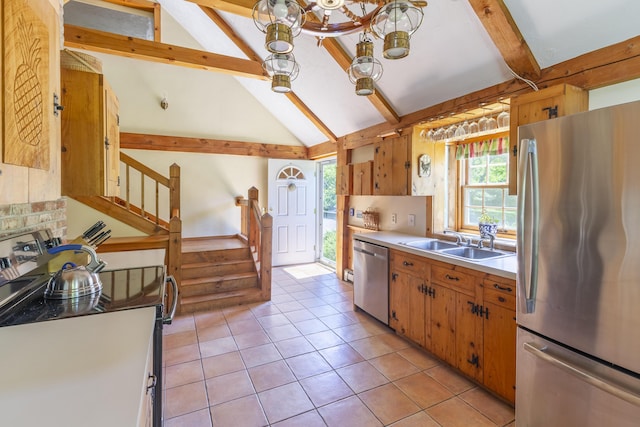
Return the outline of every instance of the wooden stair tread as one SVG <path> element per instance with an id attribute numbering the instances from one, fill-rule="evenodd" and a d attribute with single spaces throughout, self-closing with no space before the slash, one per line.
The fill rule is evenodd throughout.
<path id="1" fill-rule="evenodd" d="M 202 295 L 183 297 L 181 299 L 181 305 L 184 306 L 190 304 L 194 304 L 204 302 L 218 301 L 230 298 L 236 297 L 240 297 L 255 296 L 260 295 L 261 291 L 257 288 L 249 288 L 245 289 L 241 289 L 228 291 L 225 292 Z"/>
<path id="2" fill-rule="evenodd" d="M 227 266 L 235 264 L 244 264 L 254 262 L 250 259 L 241 259 L 243 260 L 238 260 L 218 261 L 213 263 L 211 262 L 200 262 L 194 263 L 182 264 L 182 269 L 190 269 L 210 267 Z"/>
<path id="3" fill-rule="evenodd" d="M 186 253 L 206 251 L 212 251 L 236 249 L 244 249 L 248 248 L 246 241 L 236 236 L 212 236 L 208 237 L 190 238 L 183 239 L 182 252 Z"/>
<path id="4" fill-rule="evenodd" d="M 181 287 L 186 286 L 192 286 L 212 282 L 232 280 L 248 278 L 257 278 L 257 273 L 253 272 L 246 272 L 242 273 L 227 274 L 218 276 L 210 276 L 195 278 L 187 279 L 183 279 L 181 283 Z"/>

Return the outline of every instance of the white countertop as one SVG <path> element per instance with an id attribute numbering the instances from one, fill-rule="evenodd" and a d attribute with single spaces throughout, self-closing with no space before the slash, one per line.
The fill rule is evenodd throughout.
<path id="1" fill-rule="evenodd" d="M 129 310 L 0 328 L 0 424 L 13 427 L 45 426 L 50 427 L 96 427 L 133 426 L 137 424 L 141 402 L 147 381 L 146 362 L 153 334 L 156 307 Z"/>
<path id="2" fill-rule="evenodd" d="M 393 232 L 380 231 L 355 234 L 353 239 L 355 239 L 403 251 L 439 261 L 461 266 L 506 278 L 516 280 L 517 264 L 517 260 L 515 254 L 504 257 L 480 261 L 471 261 L 441 254 L 436 252 L 420 250 L 400 243 L 415 240 L 428 239 L 425 237 Z"/>

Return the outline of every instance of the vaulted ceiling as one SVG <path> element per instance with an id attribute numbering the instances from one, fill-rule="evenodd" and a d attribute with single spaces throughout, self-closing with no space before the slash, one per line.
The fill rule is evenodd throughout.
<path id="1" fill-rule="evenodd" d="M 249 18 L 254 0 L 157 0 L 159 6 L 147 0 L 107 0 L 111 3 L 159 10 L 170 15 L 202 46 L 201 50 L 184 48 L 160 42 L 162 31 L 156 22 L 156 41 L 142 40 L 69 25 L 65 25 L 65 46 L 73 47 L 231 74 L 291 132 L 307 147 L 319 147 L 341 141 L 352 146 L 367 142 L 388 130 L 406 127 L 439 115 L 477 108 L 481 102 L 491 102 L 531 89 L 525 78 L 541 88 L 562 81 L 590 88 L 640 76 L 640 3 L 636 0 L 535 0 L 430 0 L 424 11 L 424 22 L 411 38 L 411 52 L 408 57 L 397 60 L 382 59 L 382 41 L 375 40 L 375 55 L 382 63 L 385 72 L 376 85 L 376 94 L 367 97 L 357 96 L 345 71 L 355 54 L 359 33 L 324 39 L 319 47 L 317 37 L 303 33 L 295 39 L 294 53 L 300 66 L 300 75 L 292 84 L 293 91 L 286 95 L 273 93 L 259 62 L 269 54 L 264 47 L 264 36 Z M 357 11 L 360 5 L 349 6 Z"/>

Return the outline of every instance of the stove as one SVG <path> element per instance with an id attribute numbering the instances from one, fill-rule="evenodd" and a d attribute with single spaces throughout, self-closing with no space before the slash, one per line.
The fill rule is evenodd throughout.
<path id="1" fill-rule="evenodd" d="M 109 270 L 108 266 L 98 274 L 102 285 L 101 292 L 86 296 L 61 300 L 45 299 L 44 294 L 47 283 L 54 273 L 49 271 L 49 263 L 54 257 L 63 255 L 49 254 L 48 250 L 60 246 L 62 242 L 58 238 L 54 238 L 47 229 L 0 238 L 0 327 L 8 327 L 30 323 L 50 321 L 73 317 L 94 315 L 109 312 L 147 307 L 156 307 L 156 316 L 153 339 L 154 356 L 153 361 L 153 376 L 155 380 L 151 388 L 153 407 L 153 427 L 162 426 L 162 399 L 154 396 L 162 397 L 162 325 L 171 323 L 176 310 L 178 290 L 175 280 L 170 276 L 166 277 L 164 265 L 148 266 Z M 165 303 L 165 286 L 167 282 L 171 283 L 173 299 L 170 310 Z"/>
<path id="2" fill-rule="evenodd" d="M 12 237 L 0 241 L 0 327 L 8 326 L 123 310 L 154 306 L 160 307 L 161 318 L 165 291 L 165 271 L 164 266 L 141 267 L 101 271 L 99 276 L 103 286 L 102 292 L 82 297 L 59 300 L 44 299 L 44 290 L 52 274 L 47 271 L 47 264 L 53 257 L 46 250 L 57 246 L 61 243 L 52 238 L 48 230 L 44 230 Z"/>

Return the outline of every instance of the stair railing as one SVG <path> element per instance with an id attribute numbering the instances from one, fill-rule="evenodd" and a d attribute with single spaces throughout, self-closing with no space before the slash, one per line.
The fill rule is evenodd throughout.
<path id="1" fill-rule="evenodd" d="M 258 191 L 254 186 L 248 190 L 248 200 L 241 197 L 236 197 L 236 205 L 241 207 L 241 234 L 247 239 L 256 267 L 258 273 L 261 292 L 263 299 L 268 300 L 271 298 L 271 279 L 272 257 L 272 216 L 261 209 L 258 202 Z"/>
<path id="2" fill-rule="evenodd" d="M 168 231 L 169 237 L 166 249 L 167 274 L 172 275 L 180 284 L 181 274 L 181 265 L 182 243 L 181 232 L 182 226 L 180 216 L 180 167 L 175 163 L 170 166 L 169 178 L 164 176 L 122 152 L 120 152 L 120 161 L 124 165 L 125 173 L 124 209 L 153 221 L 159 229 L 164 229 Z M 137 173 L 140 177 L 139 184 L 132 177 Z M 148 211 L 146 207 L 151 200 L 152 210 Z M 161 212 L 161 207 L 168 206 L 168 211 Z"/>

